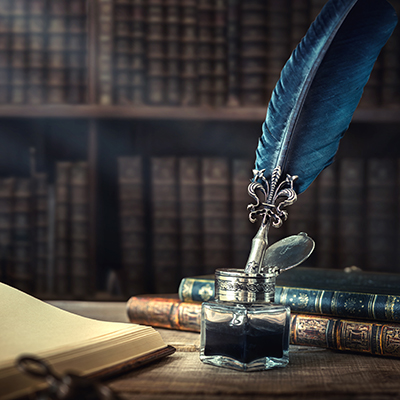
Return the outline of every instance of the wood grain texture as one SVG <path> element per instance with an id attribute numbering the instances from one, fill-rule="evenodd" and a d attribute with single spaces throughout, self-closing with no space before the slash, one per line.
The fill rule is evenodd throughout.
<path id="1" fill-rule="evenodd" d="M 348 354 L 344 355 L 326 350 L 307 349 L 300 351 L 291 351 L 289 364 L 286 368 L 260 372 L 244 373 L 202 364 L 196 352 L 180 352 L 149 366 L 133 372 L 110 383 L 110 387 L 125 399 L 133 398 L 138 399 L 178 399 L 182 398 L 199 399 L 250 399 L 287 399 L 302 398 L 313 399 L 360 398 L 373 399 L 400 398 L 400 386 L 398 378 L 400 370 L 399 361 Z"/>
<path id="2" fill-rule="evenodd" d="M 400 399 L 400 360 L 367 355 L 336 352 L 318 348 L 298 346 L 290 346 L 290 363 L 286 368 L 257 372 L 245 373 L 203 364 L 199 359 L 200 334 L 196 333 L 163 329 L 157 329 L 166 343 L 176 348 L 176 353 L 170 356 L 111 380 L 105 382 L 125 400 L 182 400 L 186 399 L 205 400 L 229 399 L 240 400 L 250 399 L 257 400 L 294 400 L 300 399 L 315 400 L 319 399 L 338 400 L 385 400 Z M 114 319 L 119 320 L 125 308 L 125 303 L 101 303 L 79 302 L 56 302 L 59 307 L 79 314 L 104 319 Z"/>

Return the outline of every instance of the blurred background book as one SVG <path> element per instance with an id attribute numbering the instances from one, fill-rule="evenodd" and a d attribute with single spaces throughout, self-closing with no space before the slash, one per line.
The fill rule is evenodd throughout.
<path id="1" fill-rule="evenodd" d="M 249 223 L 245 207 L 250 201 L 247 190 L 267 104 L 282 67 L 325 2 L 320 0 L 181 0 L 0 0 L 0 280 L 43 298 L 76 299 L 124 299 L 140 293 L 176 293 L 182 277 L 211 273 L 218 267 L 243 267 L 257 226 Z M 316 249 L 307 266 L 339 269 L 356 266 L 366 271 L 400 272 L 399 240 L 400 158 L 398 135 L 400 128 L 400 30 L 398 26 L 380 54 L 355 116 L 338 153 L 337 159 L 289 209 L 289 218 L 282 228 L 271 230 L 271 241 L 305 230 L 316 242 Z M 399 0 L 392 0 L 393 5 L 399 13 Z"/>

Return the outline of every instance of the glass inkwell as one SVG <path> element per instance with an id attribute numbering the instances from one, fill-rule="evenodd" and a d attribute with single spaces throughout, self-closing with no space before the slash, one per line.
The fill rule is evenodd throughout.
<path id="1" fill-rule="evenodd" d="M 254 180 L 249 184 L 248 192 L 257 202 L 248 206 L 250 222 L 255 222 L 257 214 L 262 216 L 261 226 L 252 241 L 252 246 L 245 269 L 220 269 L 215 271 L 215 300 L 206 302 L 202 304 L 200 358 L 204 363 L 244 371 L 264 370 L 286 366 L 289 361 L 290 307 L 274 303 L 275 285 L 276 278 L 280 273 L 298 265 L 310 256 L 315 246 L 314 241 L 304 233 L 287 237 L 268 247 L 268 232 L 271 225 L 278 229 L 287 218 L 288 214 L 283 208 L 296 202 L 297 196 L 293 188 L 293 182 L 297 177 L 288 176 L 281 184 L 277 185 L 281 174 L 278 166 L 272 175 L 270 186 L 263 175 L 264 170 L 254 170 Z M 259 197 L 260 193 L 265 198 L 262 203 Z"/>

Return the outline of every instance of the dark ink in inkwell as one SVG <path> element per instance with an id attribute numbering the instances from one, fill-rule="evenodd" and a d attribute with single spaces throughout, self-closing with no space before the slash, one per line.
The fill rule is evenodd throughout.
<path id="1" fill-rule="evenodd" d="M 275 274 L 259 274 L 255 276 L 247 275 L 242 270 L 216 270 L 216 283 L 217 300 L 203 303 L 202 310 L 201 345 L 201 353 L 200 357 L 202 361 L 213 365 L 248 371 L 287 366 L 289 359 L 290 308 L 284 306 L 265 301 L 261 303 L 225 301 L 230 299 L 228 294 L 220 288 L 229 286 L 246 288 L 252 290 L 259 288 L 271 287 L 271 281 L 275 281 Z"/>

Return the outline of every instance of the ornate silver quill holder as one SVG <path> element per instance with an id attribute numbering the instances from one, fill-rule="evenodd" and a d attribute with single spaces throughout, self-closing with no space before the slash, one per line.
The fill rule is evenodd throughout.
<path id="1" fill-rule="evenodd" d="M 256 222 L 258 216 L 262 217 L 260 228 L 252 241 L 252 245 L 245 269 L 245 274 L 274 273 L 277 275 L 281 272 L 294 267 L 298 265 L 310 256 L 315 246 L 315 242 L 304 233 L 284 238 L 270 247 L 268 243 L 268 235 L 271 224 L 275 228 L 279 228 L 288 217 L 288 213 L 284 209 L 297 201 L 297 195 L 293 187 L 293 183 L 297 178 L 296 174 L 293 176 L 287 175 L 285 180 L 279 183 L 282 171 L 278 165 L 273 171 L 270 185 L 264 175 L 264 170 L 253 170 L 254 177 L 252 182 L 248 185 L 248 194 L 257 202 L 248 206 L 249 214 L 249 218 L 252 223 Z M 259 199 L 261 195 L 264 199 Z"/>
<path id="2" fill-rule="evenodd" d="M 285 180 L 278 185 L 282 169 L 279 167 L 274 169 L 270 185 L 263 174 L 264 170 L 254 170 L 254 178 L 248 189 L 250 195 L 256 200 L 256 204 L 251 204 L 248 208 L 250 212 L 249 218 L 254 223 L 258 215 L 262 216 L 261 226 L 253 240 L 250 255 L 245 269 L 217 269 L 215 273 L 215 300 L 202 303 L 200 358 L 204 363 L 244 371 L 262 370 L 287 366 L 289 358 L 290 308 L 282 304 L 274 304 L 276 276 L 281 272 L 297 265 L 310 255 L 314 247 L 314 242 L 304 233 L 288 237 L 268 246 L 268 231 L 271 226 L 280 227 L 289 214 L 282 208 L 295 203 L 297 196 L 292 186 L 296 176 L 287 176 Z M 259 195 L 263 197 L 261 202 Z"/>

